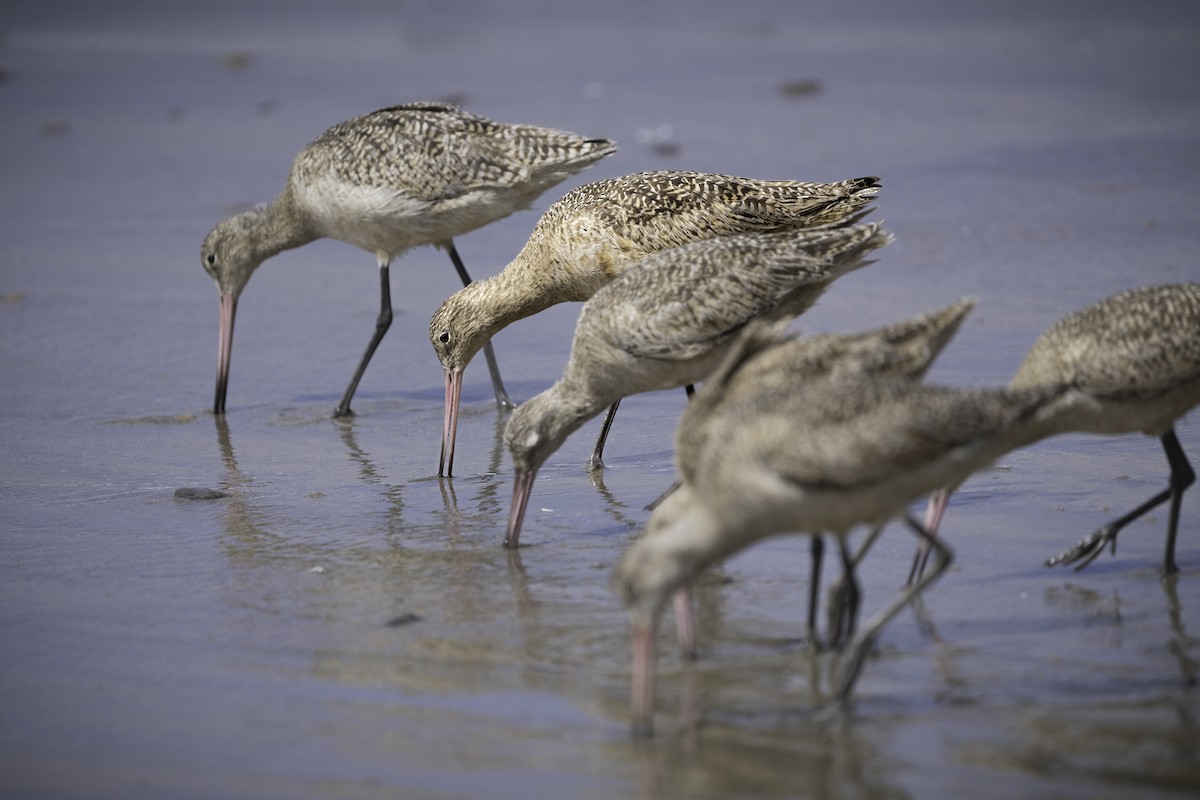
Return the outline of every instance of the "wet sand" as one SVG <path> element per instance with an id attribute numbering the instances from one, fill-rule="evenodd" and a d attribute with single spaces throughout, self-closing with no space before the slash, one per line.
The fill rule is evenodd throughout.
<path id="1" fill-rule="evenodd" d="M 533 0 L 511 3 L 217 3 L 185 10 L 135 2 L 22 4 L 0 19 L 0 399 L 0 710 L 0 796 L 9 797 L 1014 797 L 1178 797 L 1200 789 L 1200 527 L 1195 490 L 1184 500 L 1175 581 L 1159 580 L 1166 511 L 1127 528 L 1117 549 L 1080 574 L 1042 568 L 1042 560 L 1164 487 L 1168 468 L 1158 443 L 1145 437 L 1062 437 L 1014 454 L 955 495 L 943 529 L 958 559 L 919 607 L 887 628 L 844 718 L 818 719 L 834 662 L 802 641 L 809 543 L 800 536 L 769 542 L 734 559 L 697 591 L 700 661 L 681 663 L 664 625 L 657 739 L 630 740 L 625 616 L 607 585 L 612 565 L 647 516 L 642 507 L 672 481 L 671 442 L 683 392 L 642 395 L 621 405 L 599 486 L 582 472 L 599 420 L 573 436 L 540 472 L 518 552 L 501 548 L 512 477 L 484 364 L 467 370 L 455 479 L 435 479 L 443 377 L 425 335 L 429 316 L 458 281 L 444 253 L 410 251 L 391 270 L 398 313 L 345 422 L 329 418 L 374 323 L 377 279 L 372 255 L 320 241 L 269 261 L 241 299 L 226 421 L 210 415 L 218 303 L 196 256 L 203 236 L 224 215 L 274 196 L 297 149 L 335 121 L 399 101 L 453 98 L 478 113 L 618 139 L 622 150 L 518 214 L 457 241 L 472 275 L 494 275 L 521 246 L 542 209 L 574 184 L 644 169 L 680 168 L 819 180 L 882 175 L 878 212 L 898 238 L 873 266 L 840 280 L 802 321 L 802 330 L 860 330 L 971 294 L 980 303 L 930 377 L 966 386 L 1006 382 L 1035 336 L 1064 313 L 1132 285 L 1199 279 L 1195 185 L 1200 169 L 1200 16 L 1186 3 L 880 3 L 605 3 L 572 10 Z M 509 327 L 494 340 L 510 393 L 519 400 L 544 389 L 561 373 L 578 305 L 567 305 Z M 863 566 L 866 613 L 884 603 L 906 575 L 913 537 L 894 525 Z M 1195 464 L 1200 432 L 1194 417 L 1177 430 Z M 209 500 L 174 497 L 181 486 L 227 493 Z"/>

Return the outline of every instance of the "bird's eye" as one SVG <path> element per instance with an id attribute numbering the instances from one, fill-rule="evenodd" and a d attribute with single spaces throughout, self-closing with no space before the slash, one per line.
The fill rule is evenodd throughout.
<path id="1" fill-rule="evenodd" d="M 211 253 L 207 255 L 207 262 L 210 266 L 215 265 L 216 258 L 215 254 Z"/>
<path id="2" fill-rule="evenodd" d="M 450 336 L 448 332 L 443 332 L 439 337 L 439 341 L 443 343 L 448 343 L 450 340 Z"/>

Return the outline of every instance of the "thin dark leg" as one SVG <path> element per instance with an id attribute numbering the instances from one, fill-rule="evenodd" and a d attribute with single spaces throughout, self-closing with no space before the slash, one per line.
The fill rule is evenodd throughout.
<path id="1" fill-rule="evenodd" d="M 857 628 L 857 616 L 859 607 L 860 589 L 856 576 L 856 568 L 882 532 L 885 526 L 881 525 L 872 529 L 853 555 L 847 549 L 849 544 L 845 537 L 840 537 L 839 544 L 842 548 L 843 573 L 831 589 L 828 613 L 828 627 L 831 639 L 840 636 L 838 646 L 847 642 Z"/>
<path id="2" fill-rule="evenodd" d="M 916 519 L 906 516 L 905 521 L 918 536 L 932 546 L 936 554 L 936 560 L 932 570 L 919 578 L 916 583 L 905 587 L 890 604 L 869 621 L 851 644 L 848 663 L 843 667 L 837 694 L 838 700 L 844 703 L 848 698 L 868 652 L 883 626 L 888 622 L 948 568 L 953 558 L 953 553 L 937 536 L 930 533 Z"/>
<path id="3" fill-rule="evenodd" d="M 929 546 L 922 541 L 915 554 L 908 578 L 906 583 L 911 584 L 923 573 L 927 566 L 928 561 L 932 551 Z"/>
<path id="4" fill-rule="evenodd" d="M 1171 469 L 1170 481 L 1172 492 L 1168 531 L 1164 554 L 1163 571 L 1164 577 L 1172 575 L 1178 571 L 1174 556 L 1177 530 L 1182 499 L 1185 490 L 1195 482 L 1196 476 L 1172 428 L 1161 438 Z"/>
<path id="5" fill-rule="evenodd" d="M 879 525 L 871 530 L 860 546 L 856 553 L 851 557 L 851 568 L 857 567 L 866 554 L 883 531 L 885 525 Z"/>
<path id="6" fill-rule="evenodd" d="M 834 617 L 831 610 L 831 618 L 837 622 L 831 625 L 830 635 L 831 647 L 838 650 L 852 637 L 856 629 L 861 593 L 855 570 L 857 558 L 851 555 L 845 537 L 839 537 L 839 548 L 842 562 L 843 574 L 838 586 L 837 596 L 832 602 L 836 602 L 839 607 Z"/>
<path id="7" fill-rule="evenodd" d="M 1171 508 L 1163 569 L 1165 574 L 1171 574 L 1177 570 L 1174 559 L 1174 549 L 1180 503 L 1184 492 L 1195 480 L 1195 473 L 1184 454 L 1173 428 L 1160 437 L 1171 469 L 1168 487 L 1126 514 L 1085 537 L 1072 548 L 1047 560 L 1046 566 L 1066 565 L 1079 562 L 1076 572 L 1087 566 L 1102 553 L 1106 545 L 1110 545 L 1115 554 L 1116 537 L 1124 527 L 1167 500 L 1171 500 Z"/>
<path id="8" fill-rule="evenodd" d="M 389 267 L 388 263 L 381 263 L 379 267 L 380 273 L 380 311 L 376 321 L 374 333 L 340 402 L 334 413 L 334 417 L 345 417 L 353 414 L 350 404 L 366 368 L 382 339 L 391 325 L 393 317 L 390 289 Z"/>
<path id="9" fill-rule="evenodd" d="M 592 453 L 586 465 L 586 469 L 589 473 L 604 467 L 602 456 L 607 437 L 610 431 L 620 400 L 616 400 L 610 407 L 603 423 Z M 689 401 L 696 391 L 694 385 L 688 384 L 685 388 Z M 650 510 L 676 487 L 672 489 L 662 495 L 646 509 Z"/>
<path id="10" fill-rule="evenodd" d="M 915 553 L 908 577 L 906 581 L 906 585 L 911 585 L 920 572 L 923 571 L 924 563 L 923 557 L 927 554 L 923 541 Z"/>
<path id="11" fill-rule="evenodd" d="M 497 405 L 502 409 L 513 409 L 516 405 L 510 398 L 503 384 L 495 354 L 490 341 L 484 345 L 483 350 L 493 384 Z M 447 250 L 464 287 L 472 282 L 452 240 L 446 243 Z"/>
<path id="12" fill-rule="evenodd" d="M 643 510 L 652 512 L 656 508 L 670 495 L 679 489 L 682 485 L 682 480 L 676 479 L 668 488 L 655 499 L 646 506 Z"/>
<path id="13" fill-rule="evenodd" d="M 816 620 L 819 597 L 819 589 L 824 550 L 824 541 L 821 535 L 812 535 L 811 540 L 811 559 L 812 563 L 809 596 L 809 605 L 807 617 L 807 632 L 808 638 L 814 649 L 819 649 Z"/>
<path id="14" fill-rule="evenodd" d="M 602 460 L 603 451 L 608 433 L 612 425 L 615 415 L 620 404 L 619 398 L 609 408 L 603 423 L 592 453 L 587 463 L 586 468 L 589 473 L 604 467 Z"/>

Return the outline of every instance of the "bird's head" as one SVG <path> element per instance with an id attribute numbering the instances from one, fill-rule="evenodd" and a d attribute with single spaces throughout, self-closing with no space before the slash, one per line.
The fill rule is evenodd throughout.
<path id="1" fill-rule="evenodd" d="M 490 340 L 493 331 L 484 318 L 484 313 L 475 300 L 483 283 L 473 283 L 445 300 L 432 317 L 429 328 L 430 342 L 446 373 L 462 372 L 481 348 Z"/>
<path id="2" fill-rule="evenodd" d="M 619 560 L 613 574 L 612 586 L 634 620 L 650 625 L 658 616 L 671 595 L 694 578 L 700 563 L 697 559 L 696 542 L 689 539 L 689 530 L 692 526 L 691 508 L 693 504 L 690 487 L 685 483 L 665 498 L 652 513 L 641 536 L 626 551 Z"/>
<path id="3" fill-rule="evenodd" d="M 521 404 L 514 410 L 505 430 L 504 438 L 516 469 L 523 472 L 535 473 L 549 457 L 558 449 L 568 436 L 594 414 L 580 413 L 563 402 L 557 385 Z"/>
<path id="4" fill-rule="evenodd" d="M 265 260 L 266 255 L 262 253 L 256 231 L 262 218 L 263 209 L 255 208 L 227 218 L 211 230 L 204 240 L 201 250 L 201 262 L 203 267 L 216 284 L 219 294 L 236 298 L 240 295 L 254 270 Z"/>

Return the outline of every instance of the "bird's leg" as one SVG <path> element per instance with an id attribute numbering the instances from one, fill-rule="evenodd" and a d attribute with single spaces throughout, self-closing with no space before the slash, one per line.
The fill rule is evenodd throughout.
<path id="1" fill-rule="evenodd" d="M 620 403 L 618 398 L 609 408 L 601 427 L 600 432 L 591 455 L 586 465 L 586 471 L 590 473 L 604 468 L 602 457 L 607 436 Z"/>
<path id="2" fill-rule="evenodd" d="M 1073 547 L 1047 560 L 1045 566 L 1067 565 L 1079 562 L 1076 571 L 1085 568 L 1102 553 L 1106 545 L 1110 545 L 1115 555 L 1116 537 L 1125 526 L 1169 499 L 1171 507 L 1163 570 L 1167 576 L 1177 570 L 1174 559 L 1174 549 L 1180 504 L 1184 492 L 1195 480 L 1195 473 L 1184 454 L 1173 428 L 1160 437 L 1171 469 L 1168 487 L 1131 511 L 1082 539 Z"/>
<path id="3" fill-rule="evenodd" d="M 669 496 L 682 486 L 682 480 L 676 479 L 666 490 L 644 508 L 644 510 L 652 512 L 656 508 Z"/>
<path id="4" fill-rule="evenodd" d="M 596 470 L 604 468 L 602 457 L 607 437 L 610 431 L 615 414 L 620 403 L 619 399 L 611 405 L 603 423 L 592 453 L 586 465 L 586 470 L 590 473 Z M 688 384 L 685 388 L 689 401 L 696 391 L 694 385 Z M 652 505 L 660 503 L 670 491 L 659 497 Z"/>
<path id="5" fill-rule="evenodd" d="M 1163 576 L 1168 577 L 1179 571 L 1174 556 L 1176 538 L 1182 498 L 1184 491 L 1195 482 L 1196 477 L 1195 472 L 1184 453 L 1173 428 L 1161 437 L 1171 469 L 1170 483 L 1173 491 L 1171 502 L 1168 532 L 1165 548 L 1163 567 Z"/>
<path id="6" fill-rule="evenodd" d="M 853 556 L 851 560 L 851 567 L 856 568 L 863 558 L 881 534 L 885 526 L 882 524 L 873 528 Z"/>
<path id="7" fill-rule="evenodd" d="M 807 616 L 807 636 L 813 650 L 820 650 L 820 644 L 817 633 L 816 619 L 819 600 L 819 587 L 824 551 L 824 541 L 821 535 L 812 535 L 811 540 L 811 572 L 809 592 L 809 606 Z"/>
<path id="8" fill-rule="evenodd" d="M 849 641 L 856 631 L 861 597 L 860 585 L 857 579 L 856 566 L 867 545 L 864 543 L 864 550 L 852 558 L 848 549 L 848 544 L 843 537 L 839 541 L 844 573 L 847 579 L 846 607 L 847 611 L 845 616 L 841 642 Z M 876 527 L 868 537 L 872 543 L 883 527 Z"/>
<path id="9" fill-rule="evenodd" d="M 483 350 L 493 384 L 497 404 L 499 408 L 511 410 L 516 407 L 515 403 L 511 400 L 503 384 L 498 365 L 491 342 L 489 341 L 484 345 Z M 447 250 L 464 287 L 470 284 L 472 280 L 467 272 L 464 264 L 460 257 L 452 240 L 448 240 L 445 245 Z"/>
<path id="10" fill-rule="evenodd" d="M 907 585 L 897 596 L 894 601 L 869 620 L 862 631 L 857 635 L 851 645 L 847 664 L 843 667 L 836 695 L 840 703 L 845 703 L 860 672 L 866 656 L 882 627 L 948 568 L 953 558 L 953 553 L 937 536 L 929 532 L 913 518 L 906 516 L 905 521 L 922 540 L 927 541 L 937 554 L 933 569 L 919 578 L 915 584 Z"/>
<path id="11" fill-rule="evenodd" d="M 829 636 L 831 649 L 841 649 L 850 639 L 856 630 L 861 593 L 855 570 L 857 559 L 850 554 L 845 537 L 839 537 L 839 548 L 842 561 L 843 573 L 837 587 L 837 596 L 831 599 L 831 603 L 837 603 L 836 615 L 832 608 L 830 615 L 831 620 Z"/>
<path id="12" fill-rule="evenodd" d="M 1083 569 L 1095 560 L 1103 551 L 1106 545 L 1111 545 L 1111 551 L 1115 556 L 1116 548 L 1116 536 L 1126 525 L 1167 500 L 1171 497 L 1172 490 L 1168 487 L 1129 513 L 1111 522 L 1080 540 L 1075 546 L 1046 560 L 1045 565 L 1050 567 L 1078 563 L 1076 571 Z"/>
<path id="13" fill-rule="evenodd" d="M 843 573 L 831 588 L 828 615 L 828 628 L 831 638 L 838 637 L 838 647 L 847 641 L 857 627 L 858 602 L 860 595 L 855 569 L 882 532 L 884 526 L 880 525 L 873 528 L 854 554 L 850 556 L 846 547 L 845 537 L 841 537 Z"/>
<path id="14" fill-rule="evenodd" d="M 380 311 L 376 321 L 374 333 L 346 390 L 334 413 L 334 417 L 344 417 L 352 415 L 350 404 L 366 368 L 382 339 L 391 325 L 393 317 L 390 289 L 389 264 L 381 261 L 379 265 L 380 277 Z"/>
<path id="15" fill-rule="evenodd" d="M 453 240 L 449 240 L 444 244 L 448 253 L 464 287 L 468 286 L 472 281 L 459 254 L 454 244 Z"/>

